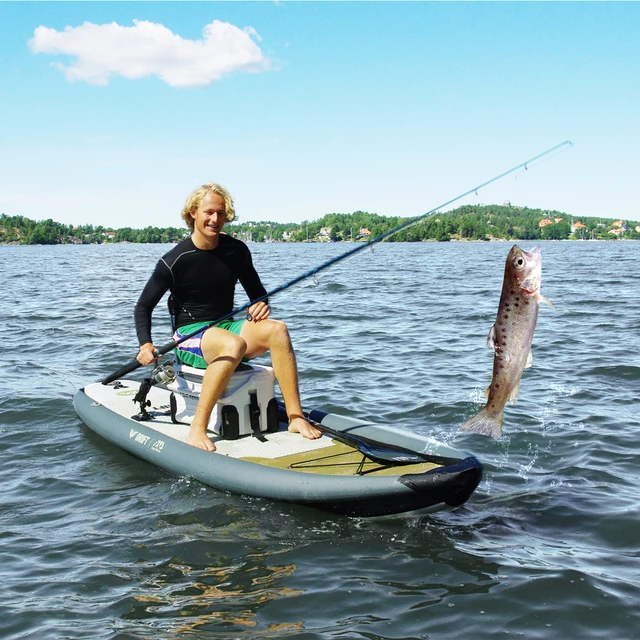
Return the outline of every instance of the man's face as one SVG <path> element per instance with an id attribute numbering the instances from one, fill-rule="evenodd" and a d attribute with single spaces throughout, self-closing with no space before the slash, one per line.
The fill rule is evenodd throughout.
<path id="1" fill-rule="evenodd" d="M 201 201 L 196 211 L 190 214 L 194 220 L 194 232 L 203 236 L 208 239 L 217 238 L 221 232 L 226 221 L 225 206 L 224 199 L 219 194 L 208 192 Z"/>

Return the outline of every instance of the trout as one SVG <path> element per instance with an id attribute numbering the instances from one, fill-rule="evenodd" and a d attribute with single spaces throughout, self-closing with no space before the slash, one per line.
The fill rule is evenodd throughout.
<path id="1" fill-rule="evenodd" d="M 483 409 L 460 426 L 460 430 L 498 438 L 501 434 L 504 408 L 507 401 L 515 402 L 518 397 L 521 377 L 523 370 L 532 364 L 531 346 L 538 316 L 539 302 L 549 303 L 540 293 L 541 271 L 541 260 L 540 247 L 536 246 L 529 252 L 522 250 L 518 245 L 514 245 L 507 256 L 502 290 L 496 322 L 491 328 L 487 340 L 487 347 L 495 351 L 491 384 L 485 392 L 487 403 Z"/>

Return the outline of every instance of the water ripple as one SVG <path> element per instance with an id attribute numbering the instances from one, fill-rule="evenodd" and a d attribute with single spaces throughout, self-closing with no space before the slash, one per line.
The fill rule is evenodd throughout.
<path id="1" fill-rule="evenodd" d="M 1 312 L 5 328 L 5 373 L 0 391 L 0 444 L 3 494 L 0 503 L 3 598 L 0 608 L 4 637 L 127 639 L 221 638 L 390 639 L 480 637 L 569 638 L 637 638 L 639 586 L 637 532 L 640 528 L 637 500 L 640 360 L 634 348 L 640 337 L 639 243 L 627 242 L 542 243 L 543 291 L 556 308 L 542 307 L 533 346 L 534 365 L 523 374 L 519 401 L 505 409 L 504 437 L 497 441 L 457 432 L 458 425 L 484 404 L 483 393 L 491 378 L 492 355 L 484 343 L 495 318 L 508 243 L 383 244 L 335 266 L 272 299 L 274 315 L 287 321 L 296 347 L 304 404 L 394 425 L 452 443 L 478 455 L 486 468 L 483 483 L 462 508 L 429 516 L 371 520 L 339 518 L 305 508 L 224 494 L 186 478 L 173 478 L 110 445 L 83 426 L 71 408 L 72 393 L 86 382 L 99 379 L 132 360 L 136 347 L 131 315 L 136 298 L 165 246 L 0 247 L 7 304 Z M 251 245 L 267 288 L 273 288 L 346 250 L 344 244 L 270 245 Z M 171 335 L 163 303 L 153 317 L 159 343 Z M 39 279 L 29 276 L 32 263 L 41 265 Z"/>

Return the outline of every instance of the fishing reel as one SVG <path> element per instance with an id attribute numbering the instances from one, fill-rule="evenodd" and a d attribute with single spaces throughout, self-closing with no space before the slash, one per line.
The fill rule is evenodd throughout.
<path id="1" fill-rule="evenodd" d="M 170 383 L 174 381 L 176 377 L 175 371 L 173 367 L 169 364 L 158 364 L 151 374 L 152 379 L 154 384 L 161 384 L 165 385 Z"/>

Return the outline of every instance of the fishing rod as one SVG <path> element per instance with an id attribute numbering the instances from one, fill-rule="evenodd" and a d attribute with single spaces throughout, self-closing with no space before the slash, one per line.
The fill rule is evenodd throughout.
<path id="1" fill-rule="evenodd" d="M 156 356 L 159 357 L 174 349 L 183 342 L 190 339 L 223 321 L 232 318 L 235 314 L 245 311 L 255 304 L 273 296 L 295 285 L 301 281 L 322 271 L 342 260 L 347 258 L 395 234 L 404 229 L 417 223 L 443 208 L 485 187 L 522 168 L 528 169 L 528 165 L 568 145 L 572 146 L 572 142 L 567 140 L 527 160 L 438 206 L 425 213 L 407 220 L 396 227 L 381 234 L 374 238 L 359 244 L 355 247 L 323 263 L 266 293 L 262 296 L 233 309 L 228 313 L 209 323 L 198 330 L 166 344 L 156 350 Z M 138 361 L 134 360 L 102 380 L 102 384 L 108 384 L 134 371 L 142 366 Z"/>

